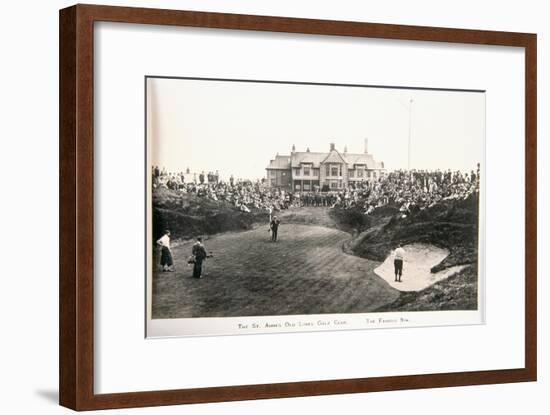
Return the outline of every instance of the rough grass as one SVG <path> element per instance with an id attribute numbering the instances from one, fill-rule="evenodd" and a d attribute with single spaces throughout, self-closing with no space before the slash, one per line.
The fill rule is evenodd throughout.
<path id="1" fill-rule="evenodd" d="M 454 201 L 444 201 L 433 207 L 410 215 L 405 218 L 401 218 L 397 209 L 389 207 L 371 218 L 365 220 L 370 222 L 369 226 L 357 228 L 360 233 L 351 244 L 352 251 L 357 255 L 379 261 L 383 261 L 398 244 L 404 245 L 414 243 L 429 243 L 442 248 L 448 249 L 450 253 L 443 261 L 432 268 L 433 273 L 452 266 L 459 265 L 471 264 L 477 261 L 478 244 L 478 197 L 473 195 L 466 200 Z M 336 218 L 343 213 L 335 213 Z M 357 216 L 351 212 L 350 217 Z"/>
<path id="2" fill-rule="evenodd" d="M 399 213 L 399 209 L 394 206 L 387 206 L 376 209 L 371 215 L 365 215 L 363 209 L 355 208 L 346 209 L 336 208 L 330 210 L 330 216 L 340 229 L 344 230 L 356 235 L 362 232 L 373 229 L 381 224 L 387 223 L 389 219 Z"/>
<path id="3" fill-rule="evenodd" d="M 242 212 L 229 203 L 211 200 L 205 197 L 198 197 L 193 194 L 184 194 L 165 189 L 156 189 L 153 193 L 153 238 L 160 238 L 166 229 L 170 229 L 173 239 L 189 239 L 199 235 L 210 235 L 230 231 L 250 230 L 256 222 L 268 223 L 268 216 L 266 212 L 253 209 L 250 213 Z"/>
<path id="4" fill-rule="evenodd" d="M 448 278 L 418 292 L 402 292 L 397 300 L 392 303 L 383 306 L 375 311 L 435 311 L 458 310 L 476 310 L 478 307 L 478 288 L 477 265 L 475 264 L 464 269 Z"/>

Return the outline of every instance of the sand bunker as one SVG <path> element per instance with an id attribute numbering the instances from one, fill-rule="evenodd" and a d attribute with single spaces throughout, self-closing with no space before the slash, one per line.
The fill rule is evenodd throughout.
<path id="1" fill-rule="evenodd" d="M 458 272 L 464 268 L 464 265 L 456 266 L 448 268 L 436 273 L 430 273 L 431 268 L 439 263 L 449 254 L 448 250 L 439 248 L 435 246 L 427 244 L 416 243 L 404 246 L 405 254 L 403 269 L 402 282 L 395 282 L 393 251 L 381 265 L 373 270 L 376 274 L 385 280 L 393 287 L 401 291 L 419 291 Z"/>

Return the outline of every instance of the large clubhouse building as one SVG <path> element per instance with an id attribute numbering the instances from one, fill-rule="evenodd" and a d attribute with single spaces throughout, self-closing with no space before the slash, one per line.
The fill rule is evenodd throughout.
<path id="1" fill-rule="evenodd" d="M 308 149 L 304 152 L 298 152 L 293 145 L 291 155 L 281 155 L 277 154 L 266 169 L 268 182 L 271 187 L 277 187 L 294 191 L 337 190 L 355 186 L 362 182 L 375 180 L 382 175 L 385 170 L 383 162 L 377 162 L 367 150 L 367 140 L 365 140 L 365 152 L 361 154 L 348 153 L 346 147 L 342 153 L 335 149 L 335 144 L 331 144 L 329 153 L 313 152 Z"/>

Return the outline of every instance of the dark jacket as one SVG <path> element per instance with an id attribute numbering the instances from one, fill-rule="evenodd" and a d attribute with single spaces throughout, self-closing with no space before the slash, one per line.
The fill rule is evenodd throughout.
<path id="1" fill-rule="evenodd" d="M 271 229 L 275 231 L 277 231 L 280 223 L 281 222 L 277 219 L 273 219 L 270 224 Z"/>
<path id="2" fill-rule="evenodd" d="M 199 260 L 200 261 L 204 260 L 207 256 L 206 250 L 202 244 L 197 243 L 193 245 L 192 252 L 192 253 L 195 258 L 195 260 Z"/>

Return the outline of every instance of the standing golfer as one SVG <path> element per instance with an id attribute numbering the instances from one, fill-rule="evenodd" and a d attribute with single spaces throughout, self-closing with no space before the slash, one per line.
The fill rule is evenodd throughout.
<path id="1" fill-rule="evenodd" d="M 277 240 L 278 229 L 280 222 L 277 217 L 278 216 L 273 216 L 273 218 L 270 223 L 271 235 L 271 240 L 272 242 L 276 242 Z"/>
<path id="2" fill-rule="evenodd" d="M 202 243 L 202 237 L 197 237 L 197 241 L 192 248 L 192 254 L 194 258 L 194 262 L 193 275 L 194 278 L 202 278 L 202 263 L 207 257 L 206 249 Z"/>
<path id="3" fill-rule="evenodd" d="M 401 278 L 403 269 L 403 263 L 405 252 L 403 248 L 402 248 L 400 244 L 398 244 L 398 246 L 394 253 L 394 261 L 395 277 L 395 281 L 400 282 L 401 282 Z"/>
<path id="4" fill-rule="evenodd" d="M 167 272 L 174 272 L 173 265 L 173 259 L 170 246 L 170 231 L 166 230 L 163 236 L 157 241 L 157 245 L 161 247 L 161 258 L 160 262 L 162 267 L 163 272 L 169 271 Z"/>

